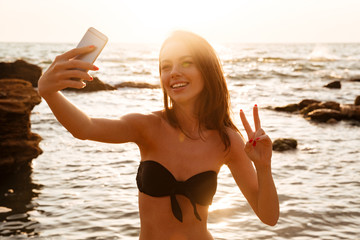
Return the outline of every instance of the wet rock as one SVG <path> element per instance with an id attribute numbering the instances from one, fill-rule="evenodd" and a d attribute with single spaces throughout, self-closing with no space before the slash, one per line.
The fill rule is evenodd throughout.
<path id="1" fill-rule="evenodd" d="M 94 77 L 93 81 L 86 81 L 86 87 L 82 89 L 68 88 L 64 89 L 67 91 L 84 92 L 91 92 L 109 90 L 116 90 L 116 87 L 112 86 L 101 81 L 99 78 L 95 77 Z"/>
<path id="2" fill-rule="evenodd" d="M 116 84 L 115 87 L 118 88 L 123 88 L 127 87 L 132 88 L 148 88 L 153 89 L 160 88 L 160 85 L 155 84 L 151 84 L 142 82 L 123 82 L 119 84 Z"/>
<path id="3" fill-rule="evenodd" d="M 354 103 L 356 106 L 360 106 L 360 96 L 357 96 L 354 102 Z"/>
<path id="4" fill-rule="evenodd" d="M 344 119 L 356 120 L 360 121 L 360 105 L 344 104 L 342 105 L 341 106 L 340 111 Z"/>
<path id="5" fill-rule="evenodd" d="M 297 145 L 297 140 L 290 138 L 278 138 L 280 139 L 276 139 L 273 143 L 273 150 L 276 151 L 284 151 L 289 150 L 296 149 Z"/>
<path id="6" fill-rule="evenodd" d="M 28 81 L 32 84 L 33 87 L 37 87 L 39 78 L 42 74 L 42 70 L 39 66 L 32 64 L 28 63 L 22 60 L 18 60 L 12 63 L 1 62 L 0 65 L 0 79 L 22 79 Z"/>
<path id="7" fill-rule="evenodd" d="M 342 119 L 343 117 L 343 116 L 340 111 L 331 109 L 317 109 L 313 111 L 308 113 L 307 116 L 309 118 L 312 120 L 319 122 L 326 122 L 331 119 L 334 119 L 338 121 Z"/>
<path id="8" fill-rule="evenodd" d="M 360 82 L 360 76 L 355 76 L 351 78 L 350 77 L 350 81 L 356 82 Z"/>
<path id="9" fill-rule="evenodd" d="M 0 82 L 0 176 L 5 173 L 13 172 L 19 169 L 24 165 L 30 164 L 33 158 L 35 158 L 43 152 L 38 145 L 41 140 L 40 136 L 30 131 L 30 117 L 31 111 L 35 106 L 41 102 L 41 98 L 29 82 L 21 79 L 1 79 Z"/>
<path id="10" fill-rule="evenodd" d="M 26 220 L 29 216 L 28 214 L 24 213 L 21 213 L 17 214 L 11 215 L 6 218 L 7 221 L 24 220 Z"/>
<path id="11" fill-rule="evenodd" d="M 327 109 L 340 110 L 340 104 L 332 101 L 329 101 L 327 102 L 313 103 L 304 108 L 299 112 L 307 117 L 307 114 L 317 109 Z"/>
<path id="12" fill-rule="evenodd" d="M 324 86 L 324 87 L 334 89 L 339 89 L 341 88 L 341 84 L 340 81 L 334 81 L 330 83 Z"/>
<path id="13" fill-rule="evenodd" d="M 322 102 L 317 100 L 311 99 L 306 99 L 302 100 L 301 102 L 299 102 L 298 106 L 299 104 L 299 108 L 300 110 L 310 105 L 311 104 L 315 103 L 319 103 Z"/>
<path id="14" fill-rule="evenodd" d="M 273 109 L 277 111 L 290 112 L 295 112 L 299 110 L 299 105 L 297 104 L 288 104 L 288 105 L 281 107 L 276 107 Z"/>

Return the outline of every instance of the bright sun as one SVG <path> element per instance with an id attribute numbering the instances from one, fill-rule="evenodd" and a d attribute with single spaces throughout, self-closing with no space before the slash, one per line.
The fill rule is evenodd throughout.
<path id="1" fill-rule="evenodd" d="M 161 0 L 153 0 L 151 1 L 127 1 L 126 4 L 129 9 L 136 17 L 136 22 L 140 25 L 140 29 L 144 29 L 149 34 L 155 34 L 159 35 L 160 39 L 163 39 L 165 35 L 174 30 L 179 29 L 194 31 L 199 33 L 211 30 L 214 25 L 216 25 L 219 20 L 225 18 L 227 14 L 226 10 L 226 0 L 223 4 L 218 1 L 206 0 L 184 0 L 173 2 L 175 1 Z"/>

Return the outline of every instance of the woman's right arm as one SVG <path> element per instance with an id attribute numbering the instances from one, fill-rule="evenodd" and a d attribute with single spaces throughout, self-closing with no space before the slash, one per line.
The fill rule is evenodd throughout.
<path id="1" fill-rule="evenodd" d="M 91 118 L 70 102 L 60 91 L 61 90 L 69 87 L 81 89 L 86 84 L 79 80 L 71 80 L 71 78 L 77 78 L 90 81 L 93 79 L 88 73 L 77 69 L 92 70 L 98 70 L 98 68 L 92 64 L 84 61 L 73 59 L 78 55 L 90 52 L 95 48 L 92 46 L 73 49 L 61 55 L 57 56 L 49 68 L 40 78 L 38 84 L 38 90 L 40 95 L 45 99 L 58 121 L 75 137 L 81 139 L 87 139 L 96 141 L 116 143 L 129 142 L 136 142 L 141 137 L 137 136 L 140 132 L 137 128 L 142 125 L 143 115 L 137 114 L 132 114 L 124 116 L 118 120 Z"/>

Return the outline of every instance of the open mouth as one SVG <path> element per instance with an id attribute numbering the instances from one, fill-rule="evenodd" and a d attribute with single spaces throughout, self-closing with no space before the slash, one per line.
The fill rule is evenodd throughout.
<path id="1" fill-rule="evenodd" d="M 171 86 L 172 89 L 175 89 L 187 86 L 189 84 L 184 82 L 183 82 L 181 83 L 176 83 L 172 85 Z"/>

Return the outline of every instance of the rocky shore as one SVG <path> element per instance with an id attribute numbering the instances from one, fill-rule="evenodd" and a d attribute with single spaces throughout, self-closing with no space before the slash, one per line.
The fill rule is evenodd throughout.
<path id="1" fill-rule="evenodd" d="M 11 172 L 15 172 L 31 163 L 32 159 L 36 157 L 43 152 L 39 147 L 39 142 L 41 141 L 41 137 L 35 133 L 31 132 L 30 114 L 35 105 L 39 104 L 41 102 L 41 98 L 35 90 L 30 82 L 20 79 L 0 79 L 0 175 L 3 176 Z"/>
<path id="2" fill-rule="evenodd" d="M 342 120 L 349 120 L 360 121 L 360 96 L 357 96 L 353 104 L 343 104 L 331 101 L 323 102 L 317 100 L 311 99 L 305 99 L 298 103 L 289 104 L 285 106 L 278 107 L 272 108 L 276 111 L 278 111 L 301 114 L 307 119 L 318 122 L 331 123 L 335 123 Z"/>

